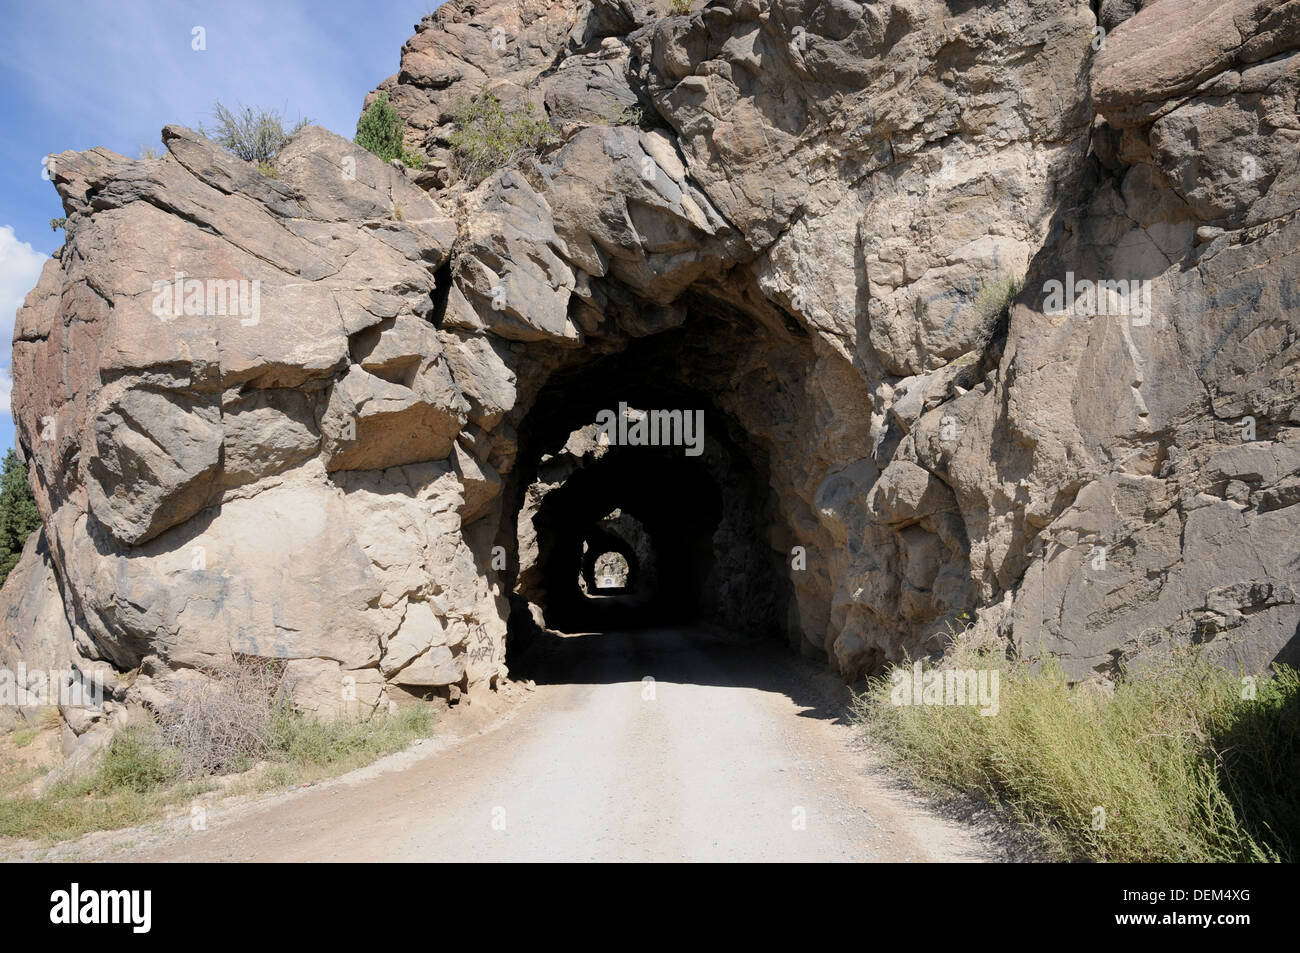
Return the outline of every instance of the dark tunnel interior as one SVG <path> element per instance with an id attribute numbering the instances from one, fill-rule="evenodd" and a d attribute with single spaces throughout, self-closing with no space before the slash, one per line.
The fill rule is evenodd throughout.
<path id="1" fill-rule="evenodd" d="M 709 395 L 712 380 L 725 380 L 725 362 L 684 328 L 634 341 L 621 352 L 553 373 L 527 416 L 505 498 L 513 518 L 505 520 L 502 543 L 518 555 L 506 660 L 513 666 L 543 632 L 586 633 L 708 623 L 756 637 L 784 636 L 787 592 L 782 555 L 769 545 L 773 507 L 768 486 L 766 456 Z M 702 442 L 662 445 L 600 444 L 595 430 L 603 410 L 619 417 L 626 406 L 629 420 L 656 411 L 681 411 L 703 421 Z M 594 564 L 604 553 L 616 553 L 627 562 L 627 579 L 622 586 L 601 587 Z"/>
<path id="2" fill-rule="evenodd" d="M 548 549 L 541 578 L 549 624 L 566 632 L 687 622 L 701 614 L 702 586 L 714 564 L 712 538 L 721 518 L 721 492 L 701 461 L 684 458 L 677 448 L 619 447 L 596 465 L 578 471 L 548 497 L 534 524 L 540 537 L 546 537 Z M 597 598 L 578 587 L 586 556 L 601 545 L 622 550 L 599 525 L 603 517 L 617 509 L 634 517 L 644 528 L 655 559 L 657 579 L 639 589 L 634 579 L 626 592 L 612 598 Z M 630 544 L 623 542 L 631 566 L 639 562 Z"/>

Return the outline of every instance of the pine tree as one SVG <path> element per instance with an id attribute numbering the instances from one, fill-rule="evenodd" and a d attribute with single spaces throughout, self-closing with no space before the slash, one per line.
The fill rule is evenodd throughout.
<path id="1" fill-rule="evenodd" d="M 407 151 L 404 146 L 404 124 L 396 109 L 389 103 L 387 93 L 382 91 L 359 118 L 354 141 L 386 162 L 395 158 L 414 168 L 423 168 L 423 157 L 418 153 Z"/>
<path id="2" fill-rule="evenodd" d="M 41 526 L 41 519 L 28 480 L 27 470 L 17 453 L 11 447 L 6 454 L 0 467 L 0 583 L 1 585 L 18 562 L 30 534 Z"/>

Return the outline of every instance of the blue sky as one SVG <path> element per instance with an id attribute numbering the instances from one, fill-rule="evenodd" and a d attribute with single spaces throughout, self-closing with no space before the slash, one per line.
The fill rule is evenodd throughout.
<path id="1" fill-rule="evenodd" d="M 333 0 L 200 0 L 196 1 L 94 0 L 72 3 L 36 3 L 0 0 L 0 109 L 6 132 L 0 139 L 0 452 L 13 445 L 9 371 L 14 314 L 37 279 L 44 259 L 62 243 L 62 232 L 51 231 L 48 220 L 64 215 L 53 185 L 42 178 L 42 159 L 47 154 L 102 146 L 134 158 L 145 145 L 161 150 L 160 129 L 169 122 L 193 127 L 210 120 L 213 100 L 279 109 L 290 122 L 304 116 L 350 139 L 366 92 L 397 71 L 401 48 L 421 18 L 441 5 L 440 0 L 393 0 L 360 4 Z M 202 27 L 206 49 L 194 50 L 194 27 Z"/>

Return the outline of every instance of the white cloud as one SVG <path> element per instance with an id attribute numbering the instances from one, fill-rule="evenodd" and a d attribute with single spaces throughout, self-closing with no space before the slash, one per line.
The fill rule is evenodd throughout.
<path id="1" fill-rule="evenodd" d="M 3 351 L 7 355 L 11 343 L 16 313 L 21 306 L 27 294 L 36 284 L 47 256 L 34 250 L 30 244 L 18 240 L 11 225 L 0 226 L 0 331 L 3 335 Z"/>
<path id="2" fill-rule="evenodd" d="M 12 388 L 11 365 L 11 348 L 16 314 L 27 294 L 36 284 L 47 256 L 35 251 L 30 244 L 18 240 L 12 226 L 0 226 L 0 412 L 10 414 L 10 396 Z"/>

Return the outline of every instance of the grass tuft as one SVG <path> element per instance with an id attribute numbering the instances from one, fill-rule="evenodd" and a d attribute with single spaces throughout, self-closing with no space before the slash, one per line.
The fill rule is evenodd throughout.
<path id="1" fill-rule="evenodd" d="M 432 729 L 434 719 L 431 711 L 422 704 L 403 709 L 394 715 L 367 721 L 337 720 L 329 723 L 281 712 L 273 725 L 271 748 L 273 755 L 284 764 L 301 768 L 335 766 L 355 767 L 402 749 L 413 740 L 427 736 Z"/>
<path id="2" fill-rule="evenodd" d="M 1294 784 L 1300 776 L 1300 679 L 1293 669 L 1277 665 L 1272 678 L 1258 678 L 1252 698 L 1243 678 L 1221 669 L 1197 648 L 1179 648 L 1160 666 L 1120 678 L 1110 692 L 1088 684 L 1072 685 L 1056 660 L 1033 664 L 1007 659 L 1004 646 L 995 640 L 959 637 L 939 667 L 998 671 L 1000 696 L 997 715 L 981 716 L 976 706 L 892 705 L 890 675 L 872 681 L 855 702 L 855 718 L 863 732 L 895 753 L 901 769 L 926 786 L 942 791 L 977 794 L 1040 831 L 1057 856 L 1115 862 L 1293 861 L 1300 846 L 1300 803 L 1294 799 Z"/>

